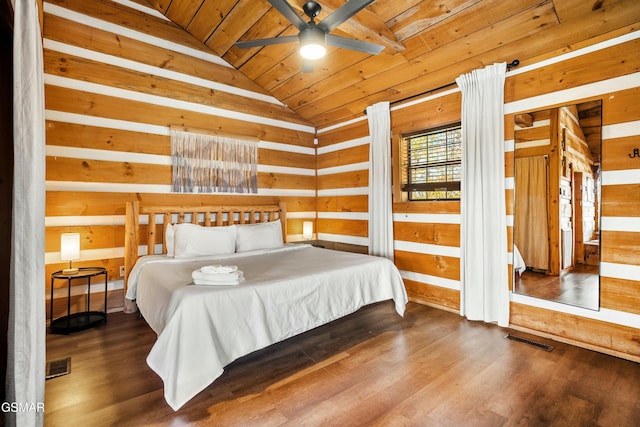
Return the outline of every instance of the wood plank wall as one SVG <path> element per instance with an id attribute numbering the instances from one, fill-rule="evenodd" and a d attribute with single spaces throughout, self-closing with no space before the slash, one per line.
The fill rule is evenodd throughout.
<path id="1" fill-rule="evenodd" d="M 631 28 L 573 47 L 570 54 L 562 51 L 521 66 L 508 74 L 505 89 L 505 163 L 508 236 L 511 249 L 513 236 L 514 114 L 536 111 L 597 99 L 603 101 L 601 310 L 596 312 L 511 294 L 511 326 L 640 361 L 640 158 L 628 157 L 640 144 L 640 80 L 639 32 Z M 396 177 L 394 203 L 395 261 L 403 276 L 411 300 L 459 311 L 460 267 L 460 205 L 456 202 L 402 202 Z M 368 127 L 364 116 L 359 120 L 318 130 L 318 218 L 318 232 L 321 239 L 367 245 Z M 401 134 L 460 121 L 460 91 L 453 89 L 424 98 L 424 102 L 393 110 L 391 114 L 394 166 L 398 166 L 397 145 Z"/>
<path id="2" fill-rule="evenodd" d="M 107 267 L 109 275 L 109 305 L 112 310 L 122 306 L 122 279 L 120 275 L 124 251 L 124 201 L 138 199 L 143 204 L 270 204 L 282 200 L 288 204 L 288 240 L 301 240 L 303 219 L 316 220 L 314 128 L 239 72 L 228 66 L 203 45 L 158 13 L 140 3 L 103 0 L 52 0 L 44 2 L 44 52 L 47 154 L 46 165 L 46 282 L 43 289 L 49 295 L 49 275 L 65 266 L 59 255 L 60 233 L 78 231 L 81 235 L 81 259 L 73 265 Z M 179 195 L 170 193 L 171 176 L 169 127 L 173 125 L 216 131 L 221 134 L 259 139 L 259 190 L 257 195 Z M 66 309 L 63 288 L 56 291 L 54 314 L 57 318 Z M 74 282 L 74 309 L 84 303 L 84 284 Z M 99 295 L 91 300 L 97 304 L 102 301 Z M 58 282 L 55 287 L 66 286 L 66 282 Z M 94 291 L 99 292 L 104 288 L 99 284 Z"/>

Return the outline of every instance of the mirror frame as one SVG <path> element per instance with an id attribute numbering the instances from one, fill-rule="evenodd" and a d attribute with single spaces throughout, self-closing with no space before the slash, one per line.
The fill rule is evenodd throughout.
<path id="1" fill-rule="evenodd" d="M 580 154 L 571 151 L 566 143 L 570 130 L 559 122 L 562 108 L 575 106 L 578 124 L 584 133 L 584 139 L 593 158 L 590 173 L 594 180 L 595 194 L 594 206 L 596 210 L 595 214 L 594 235 L 598 240 L 597 251 L 597 296 L 594 303 L 577 304 L 550 298 L 543 298 L 558 303 L 567 304 L 594 310 L 600 310 L 600 283 L 601 225 L 602 220 L 601 205 L 602 125 L 602 98 L 563 104 L 514 114 L 513 161 L 513 225 L 512 252 L 513 258 L 512 285 L 511 292 L 536 298 L 541 298 L 517 290 L 518 278 L 516 268 L 516 217 L 518 209 L 516 198 L 517 153 L 519 149 L 540 146 L 549 148 L 548 163 L 555 161 L 556 171 L 549 169 L 547 187 L 547 196 L 550 206 L 555 204 L 554 211 L 551 217 L 559 220 L 552 231 L 552 222 L 549 223 L 550 233 L 558 234 L 557 245 L 554 254 L 550 254 L 549 258 L 557 254 L 557 266 L 553 266 L 560 279 L 575 266 L 576 255 L 581 256 L 587 262 L 584 252 L 575 254 L 577 229 L 582 230 L 582 223 L 579 229 L 574 222 L 576 210 L 571 208 L 569 217 L 572 232 L 571 245 L 571 265 L 562 265 L 561 208 L 561 183 L 563 177 L 570 176 L 572 192 L 570 198 L 572 204 L 576 201 L 574 176 L 581 171 L 574 171 L 566 160 Z M 518 139 L 518 133 L 527 128 L 536 129 L 534 116 L 543 117 L 548 113 L 549 142 L 542 144 L 535 137 L 524 141 Z M 557 176 L 557 193 L 550 194 L 549 189 Z M 541 135 L 533 131 L 532 135 Z"/>

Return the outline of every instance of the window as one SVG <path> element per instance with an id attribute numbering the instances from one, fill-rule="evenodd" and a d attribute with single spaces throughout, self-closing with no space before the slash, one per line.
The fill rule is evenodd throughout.
<path id="1" fill-rule="evenodd" d="M 402 168 L 402 191 L 407 192 L 409 200 L 413 201 L 422 200 L 460 200 L 461 160 L 461 127 L 459 123 L 454 125 L 432 129 L 409 135 L 403 136 L 401 146 L 403 163 Z"/>

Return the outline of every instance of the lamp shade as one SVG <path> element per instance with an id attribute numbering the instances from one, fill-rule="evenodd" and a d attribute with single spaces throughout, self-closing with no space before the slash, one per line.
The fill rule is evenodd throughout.
<path id="1" fill-rule="evenodd" d="M 325 32 L 316 27 L 311 27 L 301 31 L 299 34 L 300 48 L 300 54 L 303 58 L 311 60 L 319 59 L 324 56 L 326 52 L 325 41 Z"/>
<path id="2" fill-rule="evenodd" d="M 61 260 L 67 261 L 76 260 L 80 258 L 80 233 L 62 233 L 61 236 Z"/>
<path id="3" fill-rule="evenodd" d="M 313 235 L 313 222 L 311 221 L 304 221 L 303 224 L 303 239 L 308 240 L 312 239 Z"/>

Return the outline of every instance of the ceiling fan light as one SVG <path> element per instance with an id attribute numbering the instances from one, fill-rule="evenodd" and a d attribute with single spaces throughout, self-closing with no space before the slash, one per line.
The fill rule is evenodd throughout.
<path id="1" fill-rule="evenodd" d="M 300 54 L 303 58 L 307 59 L 312 60 L 318 59 L 324 56 L 326 52 L 326 48 L 324 46 L 317 44 L 309 44 L 301 46 L 300 50 Z"/>
<path id="2" fill-rule="evenodd" d="M 326 52 L 325 41 L 325 32 L 316 27 L 311 27 L 301 31 L 299 35 L 300 45 L 300 54 L 303 58 L 311 60 L 319 59 L 324 56 Z"/>

